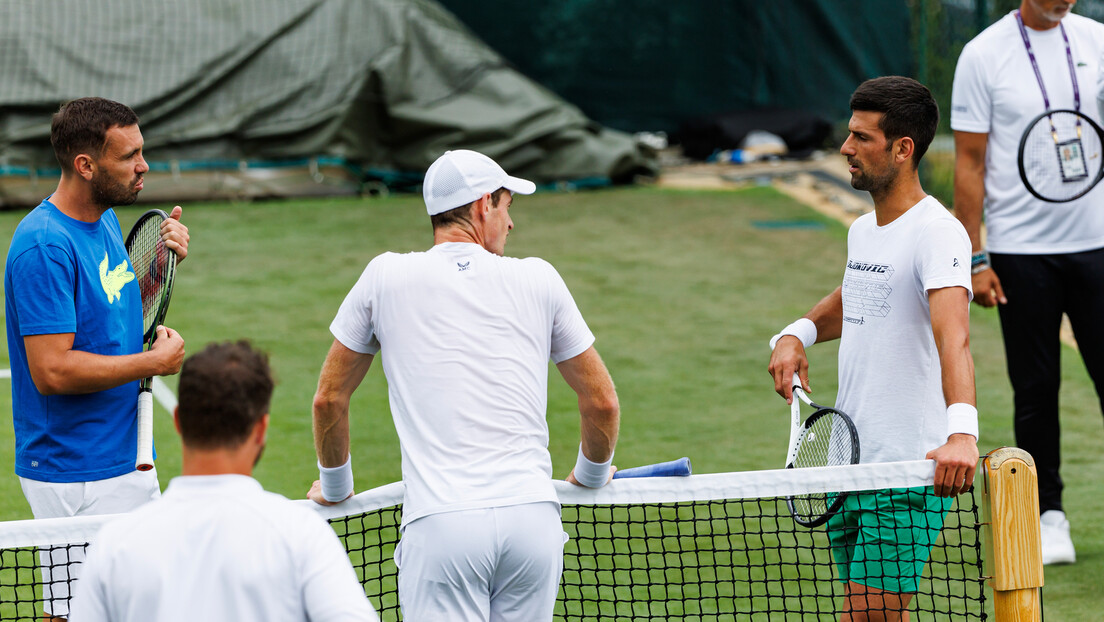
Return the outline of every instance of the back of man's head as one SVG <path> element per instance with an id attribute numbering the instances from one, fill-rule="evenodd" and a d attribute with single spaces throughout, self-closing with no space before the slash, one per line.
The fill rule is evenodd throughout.
<path id="1" fill-rule="evenodd" d="M 939 120 L 938 106 L 928 88 L 914 79 L 901 76 L 885 76 L 864 81 L 853 93 L 850 100 L 850 110 L 856 111 L 884 113 L 879 125 L 888 143 L 907 136 L 912 139 L 915 146 L 912 158 L 914 166 L 918 166 L 935 136 Z"/>
<path id="2" fill-rule="evenodd" d="M 245 441 L 258 422 L 268 413 L 274 382 L 266 354 L 253 348 L 249 342 L 243 340 L 236 342 L 213 343 L 185 360 L 180 374 L 177 419 L 183 443 L 189 448 L 205 450 L 238 447 Z"/>
<path id="3" fill-rule="evenodd" d="M 468 215 L 470 205 L 485 194 L 492 193 L 492 202 L 496 207 L 503 193 L 532 194 L 536 189 L 534 182 L 508 175 L 496 162 L 484 154 L 473 151 L 460 149 L 447 151 L 431 164 L 426 173 L 423 183 L 423 198 L 434 229 L 458 223 L 471 224 Z"/>
<path id="4" fill-rule="evenodd" d="M 88 97 L 70 101 L 62 105 L 58 112 L 52 117 L 51 142 L 60 165 L 65 172 L 72 172 L 74 158 L 80 154 L 87 154 L 97 158 L 101 155 L 105 144 L 107 131 L 116 126 L 126 127 L 138 124 L 138 118 L 132 109 L 121 103 L 98 97 Z"/>

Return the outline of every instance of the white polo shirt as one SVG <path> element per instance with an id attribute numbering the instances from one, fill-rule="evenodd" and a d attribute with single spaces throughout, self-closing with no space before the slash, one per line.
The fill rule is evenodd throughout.
<path id="1" fill-rule="evenodd" d="M 91 545 L 69 618 L 73 622 L 196 622 L 269 622 L 374 621 L 378 620 L 333 529 L 315 512 L 274 493 L 265 492 L 257 480 L 241 475 L 174 477 L 161 498 L 106 524 Z"/>
<path id="2" fill-rule="evenodd" d="M 553 488 L 546 416 L 549 360 L 558 363 L 583 353 L 595 341 L 561 277 L 549 263 L 537 258 L 500 257 L 473 243 L 444 243 L 424 252 L 380 255 L 371 261 L 340 307 L 330 329 L 338 341 L 354 351 L 370 354 L 380 352 L 389 389 L 390 406 L 400 442 L 405 493 L 402 525 L 432 513 L 558 500 Z"/>

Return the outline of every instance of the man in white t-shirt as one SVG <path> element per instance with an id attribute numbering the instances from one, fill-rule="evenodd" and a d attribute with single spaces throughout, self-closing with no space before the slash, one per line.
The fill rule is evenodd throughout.
<path id="1" fill-rule="evenodd" d="M 978 432 L 968 318 L 970 295 L 969 240 L 961 224 L 921 187 L 916 168 L 934 136 L 938 122 L 938 108 L 928 89 L 911 78 L 892 76 L 865 81 L 852 95 L 849 136 L 840 150 L 848 159 L 853 187 L 871 192 L 876 210 L 857 219 L 849 230 L 847 263 L 842 286 L 820 301 L 812 310 L 772 339 L 769 369 L 777 392 L 791 402 L 794 375 L 808 389 L 807 346 L 840 338 L 838 407 L 851 415 L 859 433 L 863 463 L 926 459 L 936 461 L 935 487 L 849 495 L 843 510 L 827 523 L 840 578 L 848 583 L 843 611 L 853 620 L 897 620 L 906 610 L 954 495 L 971 486 L 978 458 Z M 902 513 L 911 513 L 911 537 L 904 537 L 899 527 L 885 522 Z"/>
<path id="2" fill-rule="evenodd" d="M 1033 456 L 1038 471 L 1043 563 L 1074 563 L 1076 555 L 1063 509 L 1060 464 L 1059 388 L 1060 382 L 1060 326 L 1063 313 L 1069 317 L 1083 358 L 1100 396 L 1104 375 L 1104 232 L 1104 185 L 1068 203 L 1046 203 L 1030 195 L 1019 177 L 1017 160 L 1020 138 L 1031 120 L 1048 109 L 1077 109 L 1099 121 L 1094 96 L 1104 42 L 1104 24 L 1069 12 L 1076 0 L 1024 0 L 1019 8 L 997 21 L 965 46 L 956 67 L 952 97 L 951 125 L 956 140 L 955 212 L 971 237 L 974 301 L 985 307 L 998 306 L 1010 380 L 1014 393 L 1015 442 Z M 986 231 L 983 241 L 981 226 L 984 211 Z"/>
<path id="3" fill-rule="evenodd" d="M 314 432 L 321 476 L 307 496 L 324 505 L 342 501 L 353 493 L 349 431 L 349 401 L 377 354 L 381 352 L 393 419 L 399 436 L 405 488 L 401 542 L 396 552 L 400 604 L 405 620 L 532 622 L 551 619 L 562 568 L 564 534 L 553 484 L 546 417 L 548 361 L 552 360 L 577 396 L 581 418 L 581 443 L 576 465 L 568 481 L 590 487 L 602 487 L 614 473 L 611 463 L 619 429 L 619 407 L 614 385 L 593 344 L 594 339 L 561 277 L 549 263 L 537 258 L 520 259 L 501 256 L 513 223 L 509 212 L 514 193 L 531 194 L 535 189 L 533 182 L 509 176 L 491 159 L 474 151 L 458 150 L 444 153 L 426 172 L 423 194 L 433 227 L 434 245 L 429 251 L 403 254 L 385 253 L 372 260 L 344 301 L 330 327 L 335 339 L 322 369 L 314 404 Z"/>
<path id="4" fill-rule="evenodd" d="M 74 622 L 178 622 L 306 621 L 354 622 L 378 620 L 334 531 L 315 511 L 265 490 L 250 476 L 265 446 L 270 400 L 274 384 L 266 356 L 245 342 L 213 344 L 185 361 L 179 379 L 179 404 L 173 416 L 182 440 L 182 476 L 172 479 L 162 497 L 105 525 L 93 542 L 77 588 L 70 619 Z"/>

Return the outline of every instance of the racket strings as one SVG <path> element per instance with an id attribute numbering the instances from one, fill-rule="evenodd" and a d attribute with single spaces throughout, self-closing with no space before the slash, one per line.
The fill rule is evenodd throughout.
<path id="1" fill-rule="evenodd" d="M 850 464 L 853 451 L 852 438 L 844 421 L 832 411 L 825 411 L 822 415 L 813 419 L 804 431 L 794 463 L 795 468 L 827 466 Z"/>
<path id="2" fill-rule="evenodd" d="M 161 236 L 161 223 L 159 219 L 150 218 L 133 234 L 129 251 L 133 269 L 138 283 L 142 301 L 144 333 L 148 335 L 157 322 L 160 311 L 171 292 L 172 275 L 175 268 L 175 257 L 172 250 L 166 246 Z"/>
<path id="3" fill-rule="evenodd" d="M 1024 136 L 1021 159 L 1023 181 L 1033 193 L 1048 201 L 1062 202 L 1074 199 L 1091 189 L 1099 175 L 1104 161 L 1100 136 L 1094 131 L 1083 132 L 1082 116 L 1072 111 L 1055 111 L 1036 120 Z M 1067 163 L 1063 168 L 1063 157 Z"/>
<path id="4" fill-rule="evenodd" d="M 794 468 L 833 466 L 853 464 L 854 452 L 854 436 L 850 427 L 842 417 L 837 417 L 834 411 L 826 410 L 812 416 L 802 434 L 793 464 Z M 790 501 L 794 516 L 803 524 L 819 523 L 830 512 L 838 497 L 837 493 L 809 493 L 792 497 Z"/>

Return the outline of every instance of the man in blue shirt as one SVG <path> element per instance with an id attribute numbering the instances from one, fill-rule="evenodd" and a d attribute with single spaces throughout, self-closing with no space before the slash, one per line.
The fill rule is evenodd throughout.
<path id="1" fill-rule="evenodd" d="M 83 98 L 66 103 L 53 117 L 51 140 L 63 173 L 56 191 L 23 219 L 14 235 L 7 255 L 5 281 L 6 326 L 12 374 L 12 398 L 16 445 L 16 471 L 35 518 L 44 518 L 125 512 L 161 495 L 155 471 L 135 471 L 138 381 L 144 377 L 177 374 L 184 358 L 184 343 L 177 331 L 160 326 L 152 349 L 144 352 L 141 298 L 113 206 L 133 204 L 149 168 L 142 155 L 143 140 L 135 113 L 123 104 L 100 98 Z M 42 559 L 46 618 L 67 616 L 68 589 L 63 582 L 50 588 L 50 560 Z M 181 208 L 176 206 L 162 228 L 164 243 L 182 259 L 187 255 L 188 229 L 180 222 Z"/>

